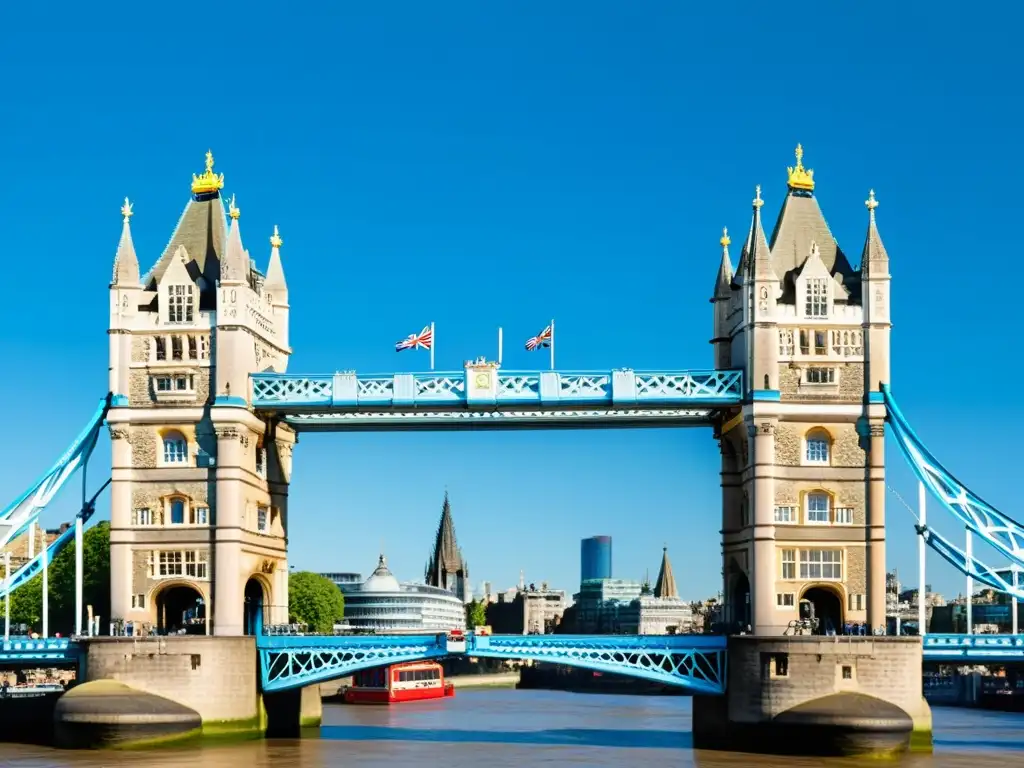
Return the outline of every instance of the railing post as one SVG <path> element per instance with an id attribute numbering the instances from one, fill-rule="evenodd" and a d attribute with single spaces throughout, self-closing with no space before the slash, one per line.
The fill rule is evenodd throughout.
<path id="1" fill-rule="evenodd" d="M 635 405 L 637 401 L 636 374 L 632 369 L 612 370 L 611 386 L 612 400 L 613 405 Z"/>
<path id="2" fill-rule="evenodd" d="M 353 372 L 339 372 L 334 374 L 332 385 L 332 405 L 336 407 L 353 406 L 358 405 L 358 391 L 356 374 Z"/>
<path id="3" fill-rule="evenodd" d="M 926 542 L 923 534 L 919 536 L 918 545 L 919 567 L 919 634 L 923 637 L 927 632 L 926 621 Z M 926 489 L 923 482 L 919 482 L 918 496 L 919 514 L 919 523 L 923 532 L 926 525 Z M 899 604 L 897 598 L 897 611 Z"/>
<path id="4" fill-rule="evenodd" d="M 541 404 L 553 404 L 560 401 L 560 378 L 557 372 L 550 371 L 548 372 L 540 372 L 539 377 L 540 380 L 539 385 Z"/>

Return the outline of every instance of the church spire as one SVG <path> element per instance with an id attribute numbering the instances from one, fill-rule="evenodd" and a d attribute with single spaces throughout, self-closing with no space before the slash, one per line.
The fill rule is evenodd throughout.
<path id="1" fill-rule="evenodd" d="M 457 542 L 449 497 L 446 489 L 443 505 L 432 554 L 428 563 L 425 575 L 425 581 L 428 585 L 447 589 L 464 598 L 469 575 L 468 567 L 463 558 Z"/>
<path id="2" fill-rule="evenodd" d="M 676 584 L 667 552 L 667 547 L 663 547 L 663 557 L 659 573 L 654 592 L 655 596 L 659 598 L 679 598 Z"/>
<path id="3" fill-rule="evenodd" d="M 134 248 L 129 221 L 133 214 L 132 205 L 126 196 L 121 211 L 123 218 L 123 227 L 115 258 L 113 270 L 113 285 L 137 287 L 140 282 L 140 271 L 138 259 Z"/>

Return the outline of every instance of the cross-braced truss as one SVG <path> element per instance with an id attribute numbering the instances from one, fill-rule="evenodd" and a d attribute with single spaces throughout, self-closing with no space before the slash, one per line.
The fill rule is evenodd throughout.
<path id="1" fill-rule="evenodd" d="M 35 639 L 27 637 L 12 637 L 7 641 L 0 640 L 0 662 L 17 664 L 35 662 L 48 662 L 54 664 L 76 662 L 80 655 L 80 646 L 68 638 L 49 638 Z"/>
<path id="2" fill-rule="evenodd" d="M 484 636 L 475 638 L 472 655 L 479 657 L 544 661 L 634 677 L 688 688 L 696 693 L 719 694 L 724 692 L 726 677 L 726 638 L 721 636 L 677 635 L 655 636 L 603 636 L 525 635 L 521 636 Z"/>
<path id="3" fill-rule="evenodd" d="M 444 635 L 370 636 L 283 636 L 260 636 L 257 645 L 260 661 L 262 689 L 267 692 L 286 690 L 347 676 L 359 671 L 381 666 L 448 656 Z"/>
<path id="4" fill-rule="evenodd" d="M 925 447 L 906 421 L 894 399 L 888 386 L 883 384 L 882 391 L 888 413 L 888 419 L 898 443 L 913 470 L 917 476 L 948 511 L 960 520 L 964 525 L 1002 553 L 1017 565 L 1024 566 L 1024 526 L 985 502 L 945 469 Z"/>
<path id="5" fill-rule="evenodd" d="M 260 636 L 258 643 L 263 691 L 273 692 L 323 682 L 374 667 L 455 655 L 544 661 L 630 676 L 684 687 L 698 693 L 719 694 L 724 691 L 726 666 L 726 638 L 718 636 L 679 635 L 675 636 L 467 636 L 464 645 L 449 645 L 446 635 L 410 636 L 283 636 Z"/>
<path id="6" fill-rule="evenodd" d="M 1019 661 L 1024 659 L 1024 635 L 990 635 L 930 634 L 923 637 L 923 652 L 925 661 L 953 660 L 996 663 L 1010 661 Z"/>

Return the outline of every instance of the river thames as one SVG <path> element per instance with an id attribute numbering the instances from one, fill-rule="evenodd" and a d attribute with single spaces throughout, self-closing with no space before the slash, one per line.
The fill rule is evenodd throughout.
<path id="1" fill-rule="evenodd" d="M 494 689 L 460 691 L 454 699 L 386 707 L 329 705 L 324 708 L 324 726 L 308 738 L 197 746 L 148 751 L 94 753 L 68 752 L 20 745 L 0 744 L 0 764 L 25 768 L 147 766 L 278 768 L 294 766 L 331 768 L 424 765 L 452 768 L 500 768 L 527 765 L 630 766 L 642 765 L 724 767 L 855 765 L 859 761 L 783 758 L 696 751 L 690 747 L 691 699 L 683 697 L 649 697 Z M 928 756 L 907 756 L 899 764 L 915 768 L 992 767 L 1024 763 L 1024 715 L 935 707 L 935 754 Z"/>

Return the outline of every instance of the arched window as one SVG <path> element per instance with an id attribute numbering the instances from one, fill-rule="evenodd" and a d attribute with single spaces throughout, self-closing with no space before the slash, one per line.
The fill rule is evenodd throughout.
<path id="1" fill-rule="evenodd" d="M 168 500 L 169 521 L 171 525 L 185 525 L 185 515 L 186 507 L 185 500 L 181 498 L 176 497 Z"/>
<path id="2" fill-rule="evenodd" d="M 807 494 L 806 499 L 806 522 L 809 524 L 829 524 L 831 521 L 831 497 L 825 492 L 818 491 Z"/>
<path id="3" fill-rule="evenodd" d="M 805 440 L 804 464 L 825 465 L 830 464 L 830 455 L 831 437 L 824 429 L 814 429 L 807 433 Z"/>
<path id="4" fill-rule="evenodd" d="M 164 434 L 162 438 L 163 446 L 163 462 L 166 464 L 181 464 L 186 463 L 188 458 L 187 443 L 184 437 L 180 432 L 172 431 Z"/>

